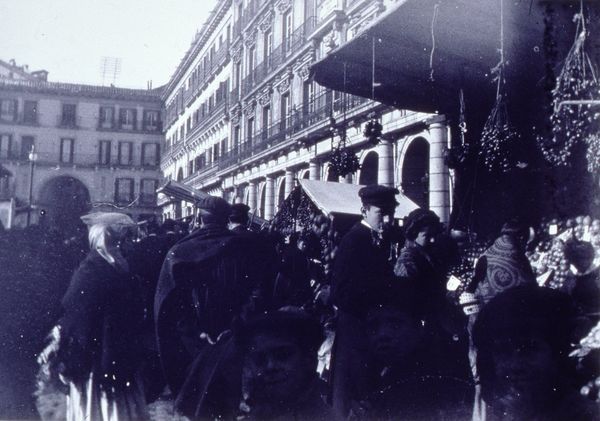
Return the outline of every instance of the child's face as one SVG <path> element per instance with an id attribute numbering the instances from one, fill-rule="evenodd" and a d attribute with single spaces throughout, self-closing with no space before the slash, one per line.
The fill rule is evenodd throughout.
<path id="1" fill-rule="evenodd" d="M 495 341 L 494 348 L 492 353 L 496 377 L 502 390 L 511 395 L 525 399 L 534 395 L 542 395 L 552 389 L 555 385 L 555 381 L 559 375 L 559 359 L 548 342 L 539 335 L 534 334 L 526 337 L 513 338 Z"/>
<path id="2" fill-rule="evenodd" d="M 408 312 L 389 307 L 384 307 L 371 310 L 368 315 L 367 320 L 369 346 L 370 354 L 377 360 L 385 364 L 391 364 L 411 354 L 417 349 L 421 342 L 422 336 L 422 326 L 420 320 Z"/>

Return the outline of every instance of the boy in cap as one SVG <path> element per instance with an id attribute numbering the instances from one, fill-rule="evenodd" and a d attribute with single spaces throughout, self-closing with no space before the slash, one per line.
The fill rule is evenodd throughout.
<path id="1" fill-rule="evenodd" d="M 362 361 L 366 352 L 364 341 L 364 321 L 369 300 L 369 295 L 373 288 L 387 285 L 393 278 L 393 264 L 390 260 L 390 244 L 386 235 L 393 219 L 397 202 L 395 197 L 399 190 L 395 188 L 378 185 L 370 185 L 359 190 L 359 196 L 362 202 L 362 220 L 354 225 L 341 241 L 333 266 L 333 282 L 332 298 L 339 311 L 337 331 L 333 353 L 332 376 L 332 397 L 334 408 L 339 416 L 344 417 L 348 415 L 350 397 L 356 394 L 364 382 L 364 373 L 361 373 Z"/>

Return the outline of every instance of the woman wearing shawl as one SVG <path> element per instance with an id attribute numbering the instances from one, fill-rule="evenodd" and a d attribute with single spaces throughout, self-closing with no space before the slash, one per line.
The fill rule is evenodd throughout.
<path id="1" fill-rule="evenodd" d="M 143 318 L 143 309 L 137 283 L 130 273 L 128 264 L 121 251 L 129 230 L 135 224 L 127 215 L 116 213 L 96 213 L 82 217 L 89 228 L 90 251 L 73 276 L 69 287 L 62 301 L 64 312 L 58 327 L 60 338 L 57 356 L 61 378 L 70 386 L 67 401 L 67 420 L 138 420 L 147 418 L 143 389 L 139 376 L 139 369 L 142 358 L 140 335 Z"/>

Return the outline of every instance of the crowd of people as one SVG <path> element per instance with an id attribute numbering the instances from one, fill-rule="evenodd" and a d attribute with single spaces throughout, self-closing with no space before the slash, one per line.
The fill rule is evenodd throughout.
<path id="1" fill-rule="evenodd" d="M 253 232 L 248 229 L 248 206 L 230 203 L 213 196 L 198 201 L 199 223 L 188 230 L 172 221 L 146 224 L 144 238 L 138 238 L 139 226 L 123 213 L 92 213 L 81 218 L 87 229 L 89 249 L 69 279 L 45 347 L 39 350 L 38 401 L 51 389 L 65 402 L 64 414 L 40 410 L 42 418 L 81 420 L 150 419 L 149 404 L 166 399 L 172 407 L 170 414 L 191 419 L 404 420 L 600 420 L 599 404 L 578 389 L 600 374 L 596 363 L 579 364 L 569 355 L 574 346 L 600 319 L 600 308 L 579 295 L 539 286 L 526 254 L 530 231 L 517 220 L 505 223 L 497 240 L 479 257 L 465 291 L 471 306 L 461 306 L 447 289 L 449 269 L 460 260 L 460 247 L 446 233 L 436 214 L 419 208 L 405 218 L 401 231 L 394 223 L 397 189 L 374 185 L 359 190 L 362 218 L 341 238 L 330 270 L 325 272 L 310 254 L 310 235 L 282 237 L 271 231 Z M 600 282 L 597 271 L 585 271 L 595 287 Z M 593 352 L 586 361 L 598 361 Z"/>

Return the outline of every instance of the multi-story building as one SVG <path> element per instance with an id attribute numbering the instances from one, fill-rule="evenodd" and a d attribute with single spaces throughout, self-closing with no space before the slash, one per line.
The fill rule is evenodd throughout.
<path id="1" fill-rule="evenodd" d="M 374 183 L 397 186 L 421 206 L 431 208 L 447 221 L 450 207 L 449 173 L 442 160 L 448 137 L 448 128 L 444 116 L 395 109 L 365 98 L 353 97 L 318 86 L 310 77 L 310 65 L 359 33 L 361 29 L 386 9 L 387 1 L 354 0 L 220 0 L 163 92 L 166 110 L 165 137 L 161 167 L 166 178 L 177 180 L 209 193 L 222 196 L 231 201 L 243 201 L 265 219 L 271 219 L 299 178 L 367 184 Z M 360 160 L 361 169 L 351 176 L 338 178 L 331 169 L 328 157 L 343 138 Z M 171 217 L 187 216 L 192 210 L 190 204 L 158 198 L 164 214 Z M 362 134 L 367 120 L 377 118 L 383 126 L 382 140 L 373 146 Z"/>
<path id="2" fill-rule="evenodd" d="M 22 225 L 35 222 L 46 211 L 60 214 L 91 206 L 95 210 L 108 210 L 121 209 L 138 219 L 157 213 L 155 190 L 162 179 L 159 167 L 162 134 L 160 90 L 138 90 L 49 82 L 32 78 L 0 78 L 0 165 L 5 169 L 0 180 L 0 200 L 12 203 L 17 210 L 12 223 Z M 3 218 L 6 225 L 8 216 L 5 211 Z"/>

